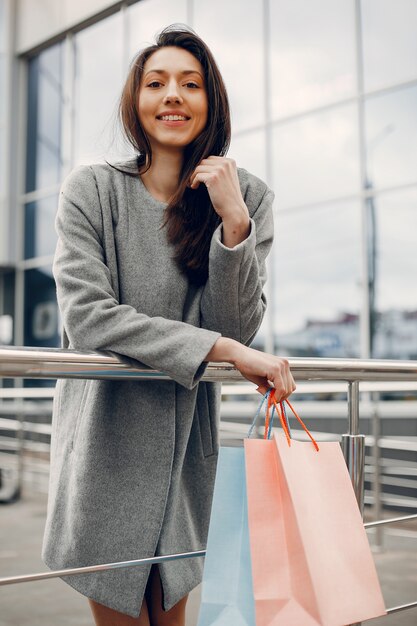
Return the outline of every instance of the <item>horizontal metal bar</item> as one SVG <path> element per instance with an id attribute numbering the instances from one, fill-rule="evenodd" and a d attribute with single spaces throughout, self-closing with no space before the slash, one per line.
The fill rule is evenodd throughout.
<path id="1" fill-rule="evenodd" d="M 49 387 L 35 388 L 25 387 L 23 388 L 0 388 L 0 399 L 31 399 L 35 400 L 40 399 L 53 399 L 54 395 L 54 387 Z M 333 381 L 324 382 L 316 381 L 308 381 L 297 385 L 296 395 L 311 394 L 334 394 L 347 393 L 347 387 L 345 382 Z M 385 381 L 380 382 L 369 382 L 361 383 L 360 390 L 360 394 L 375 391 L 383 392 L 384 393 L 417 391 L 417 381 L 399 381 L 395 382 Z M 255 395 L 257 392 L 253 384 L 249 384 L 244 380 L 233 383 L 223 385 L 222 390 L 222 395 Z"/>
<path id="2" fill-rule="evenodd" d="M 58 348 L 38 348 L 5 346 L 0 348 L 0 377 L 49 378 L 74 378 L 162 380 L 170 380 L 166 374 L 140 365 L 133 367 L 105 352 L 65 350 Z M 352 382 L 357 381 L 417 381 L 417 361 L 345 359 L 307 358 L 290 358 L 289 361 L 295 380 L 327 380 Z M 244 380 L 239 371 L 228 363 L 209 363 L 202 380 L 209 381 L 235 382 Z M 131 363 L 133 359 L 126 359 Z"/>
<path id="3" fill-rule="evenodd" d="M 404 516 L 382 520 L 365 523 L 364 526 L 366 529 L 387 524 L 395 523 L 415 519 L 417 519 L 417 514 L 413 514 L 413 515 Z"/>
<path id="4" fill-rule="evenodd" d="M 129 567 L 148 564 L 149 565 L 174 560 L 180 559 L 202 557 L 206 555 L 206 550 L 199 551 L 139 559 L 128 561 L 118 562 L 92 566 L 81 567 L 27 575 L 9 577 L 0 579 L 0 586 L 43 580 L 73 575 L 77 575 L 113 569 Z M 410 603 L 386 609 L 388 614 L 407 610 L 417 606 L 417 602 Z"/>
<path id="5" fill-rule="evenodd" d="M 140 565 L 155 564 L 180 559 L 202 557 L 206 554 L 205 550 L 168 555 L 112 563 L 74 568 L 49 572 L 10 577 L 4 578 L 0 578 L 0 586 L 19 583 L 30 582 L 72 575 L 76 575 L 120 568 L 130 567 Z"/>
<path id="6" fill-rule="evenodd" d="M 390 614 L 402 611 L 409 610 L 409 609 L 417 607 L 417 601 L 413 602 L 395 607 L 389 608 L 386 610 L 387 614 Z"/>

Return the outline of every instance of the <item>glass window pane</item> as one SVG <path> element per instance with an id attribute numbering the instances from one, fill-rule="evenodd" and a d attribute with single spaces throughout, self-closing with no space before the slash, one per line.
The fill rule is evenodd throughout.
<path id="1" fill-rule="evenodd" d="M 0 0 L 0 29 L 1 31 L 4 29 L 5 25 L 5 5 L 4 0 Z M 2 46 L 0 42 L 0 51 L 2 48 Z"/>
<path id="2" fill-rule="evenodd" d="M 60 183 L 61 178 L 62 159 L 61 132 L 61 116 L 63 104 L 63 97 L 62 84 L 63 80 L 62 59 L 62 44 L 60 43 L 46 50 L 36 57 L 30 60 L 28 67 L 28 109 L 26 192 Z"/>
<path id="3" fill-rule="evenodd" d="M 369 90 L 395 83 L 417 78 L 417 0 L 362 0 L 361 4 L 363 39 L 364 70 L 365 88 Z"/>
<path id="4" fill-rule="evenodd" d="M 376 307 L 377 313 L 375 333 L 374 356 L 378 358 L 417 359 L 417 293 L 415 287 L 417 272 L 417 257 L 416 252 L 417 234 L 417 189 L 412 189 L 378 195 L 375 200 L 377 244 L 376 255 Z"/>
<path id="5" fill-rule="evenodd" d="M 253 174 L 266 181 L 266 164 L 265 141 L 265 130 L 251 132 L 236 136 L 232 136 L 231 146 L 227 156 L 234 159 L 239 167 L 243 167 Z"/>
<path id="6" fill-rule="evenodd" d="M 122 14 L 119 12 L 78 33 L 75 37 L 76 63 L 75 94 L 75 116 L 74 165 L 99 161 L 117 156 L 117 149 L 113 141 L 118 104 L 121 93 L 123 78 L 123 27 Z"/>
<path id="7" fill-rule="evenodd" d="M 26 270 L 24 274 L 24 345 L 30 347 L 60 347 L 60 337 L 59 332 L 60 324 L 58 308 L 56 297 L 56 289 L 51 266 L 45 266 L 39 268 Z M 51 387 L 55 386 L 55 380 L 32 379 L 25 381 L 25 386 L 34 387 Z"/>
<path id="8" fill-rule="evenodd" d="M 228 91 L 232 114 L 232 127 L 234 131 L 252 127 L 263 123 L 265 106 L 264 97 L 263 30 L 263 2 L 259 0 L 231 0 L 227 2 L 220 0 L 205 1 L 194 0 L 194 26 L 197 32 L 209 46 L 218 64 Z"/>
<path id="9" fill-rule="evenodd" d="M 417 181 L 417 87 L 400 89 L 396 92 L 368 98 L 365 104 L 367 148 L 367 165 L 369 181 L 373 187 L 384 187 Z"/>
<path id="10" fill-rule="evenodd" d="M 301 356 L 357 357 L 359 353 L 359 315 L 360 302 L 359 279 L 361 266 L 360 257 L 360 203 L 345 202 L 300 210 L 279 211 L 275 219 L 276 231 L 273 280 L 274 327 L 278 352 Z"/>
<path id="11" fill-rule="evenodd" d="M 332 110 L 311 115 L 305 118 L 280 125 L 276 125 L 273 130 L 274 175 L 274 188 L 276 192 L 278 206 L 284 207 L 324 200 L 330 198 L 357 193 L 360 187 L 360 180 L 358 156 L 358 140 L 356 107 L 351 105 L 336 108 Z"/>
<path id="12" fill-rule="evenodd" d="M 59 347 L 58 308 L 56 298 L 56 293 L 55 282 L 52 273 L 52 267 L 47 266 L 25 271 L 25 331 L 24 333 L 26 346 L 34 346 L 55 347 Z"/>
<path id="13" fill-rule="evenodd" d="M 175 23 L 187 24 L 187 4 L 186 0 L 177 0 L 174 2 L 167 2 L 167 0 L 143 0 L 128 8 L 129 40 L 128 48 L 130 61 L 142 48 L 155 43 L 155 35 L 168 25 Z"/>
<path id="14" fill-rule="evenodd" d="M 272 116 L 276 117 L 290 114 L 339 100 L 355 94 L 355 60 L 354 3 L 350 0 L 275 0 L 270 3 L 271 18 L 270 23 L 271 59 L 270 83 Z"/>
<path id="15" fill-rule="evenodd" d="M 5 164 L 5 155 L 6 151 L 5 138 L 6 134 L 5 131 L 5 127 L 0 124 L 0 199 L 4 197 L 6 193 L 6 187 Z"/>
<path id="16" fill-rule="evenodd" d="M 6 111 L 6 99 L 7 95 L 6 88 L 5 76 L 6 64 L 5 66 L 6 60 L 5 56 L 0 51 L 0 122 L 2 122 L 5 117 Z"/>
<path id="17" fill-rule="evenodd" d="M 55 195 L 32 202 L 25 205 L 25 259 L 53 254 L 56 246 L 56 235 L 54 227 L 54 223 L 58 202 L 58 195 L 54 194 Z"/>

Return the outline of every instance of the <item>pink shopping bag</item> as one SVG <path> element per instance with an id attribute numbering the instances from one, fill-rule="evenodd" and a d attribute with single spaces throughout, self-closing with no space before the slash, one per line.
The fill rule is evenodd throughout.
<path id="1" fill-rule="evenodd" d="M 318 452 L 311 442 L 301 442 L 290 439 L 288 425 L 284 433 L 267 440 L 245 440 L 245 454 L 249 528 L 256 621 L 256 626 L 340 626 L 386 614 L 385 608 L 371 552 L 344 458 L 338 442 L 320 442 Z"/>

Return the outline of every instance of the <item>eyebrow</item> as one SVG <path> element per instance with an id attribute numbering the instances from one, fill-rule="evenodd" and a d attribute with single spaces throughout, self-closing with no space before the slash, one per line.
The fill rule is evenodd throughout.
<path id="1" fill-rule="evenodd" d="M 203 77 L 198 70 L 184 70 L 180 72 L 178 72 L 182 75 L 198 74 L 203 80 Z M 166 70 L 160 69 L 153 69 L 146 72 L 145 77 L 149 74 L 154 73 L 161 74 L 167 74 Z"/>

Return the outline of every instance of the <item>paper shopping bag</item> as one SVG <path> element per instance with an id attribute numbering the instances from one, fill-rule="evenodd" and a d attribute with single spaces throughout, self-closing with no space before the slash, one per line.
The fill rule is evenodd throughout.
<path id="1" fill-rule="evenodd" d="M 288 440 L 287 432 L 285 437 L 280 434 L 272 440 L 245 440 L 246 475 L 253 583 L 257 626 L 341 626 L 385 614 L 385 608 L 366 534 L 340 445 L 336 442 L 321 442 L 319 452 L 309 443 Z"/>
<path id="2" fill-rule="evenodd" d="M 202 593 L 202 602 L 197 626 L 255 626 L 255 617 L 252 582 L 248 528 L 244 452 L 243 448 L 226 448 L 220 448 L 214 491 L 203 576 Z"/>

